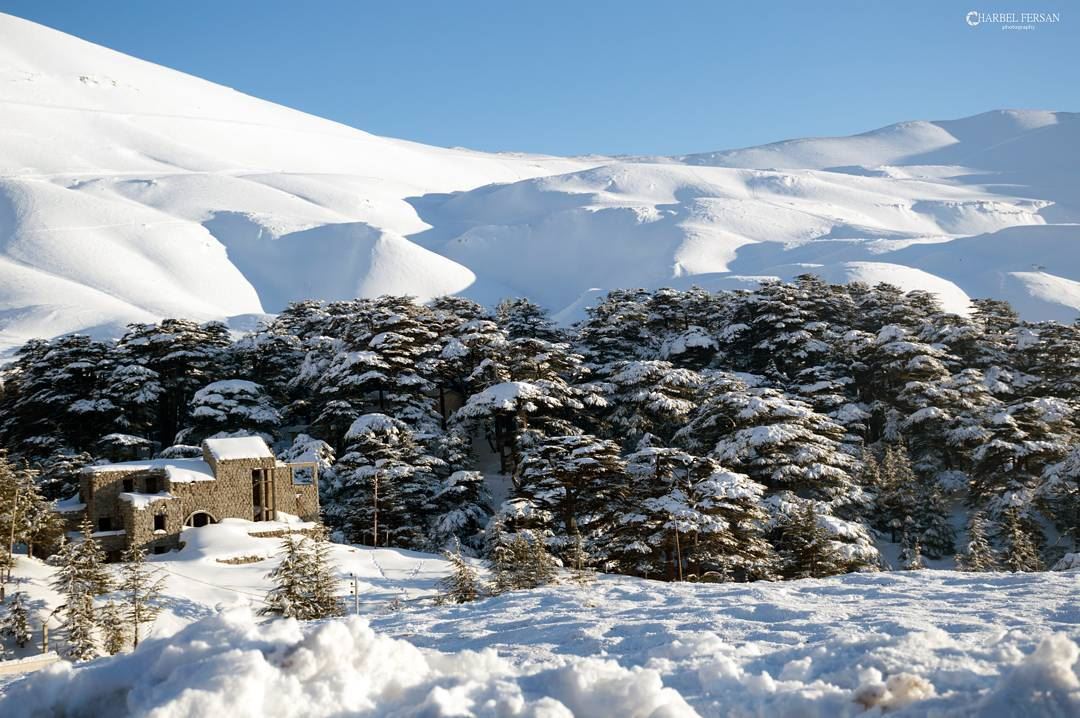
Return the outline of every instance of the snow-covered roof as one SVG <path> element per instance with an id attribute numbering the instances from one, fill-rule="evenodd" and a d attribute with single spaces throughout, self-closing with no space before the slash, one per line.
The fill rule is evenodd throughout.
<path id="1" fill-rule="evenodd" d="M 207 439 L 202 443 L 205 448 L 216 461 L 222 461 L 242 459 L 265 458 L 274 458 L 273 454 L 263 439 L 257 436 L 247 436 L 245 437 L 234 437 Z"/>
<path id="2" fill-rule="evenodd" d="M 86 467 L 81 471 L 89 473 L 120 472 L 131 472 L 155 469 L 163 470 L 171 483 L 184 483 L 200 481 L 213 481 L 215 477 L 209 465 L 201 459 L 152 459 L 154 460 L 134 461 L 95 465 Z"/>
<path id="3" fill-rule="evenodd" d="M 132 503 L 135 510 L 142 510 L 157 502 L 176 498 L 168 492 L 162 492 L 151 494 L 132 492 L 124 492 L 119 494 L 118 498 L 123 501 Z"/>
<path id="4" fill-rule="evenodd" d="M 102 437 L 99 441 L 101 443 L 111 443 L 126 446 L 144 446 L 153 443 L 148 439 L 135 435 L 120 433 L 111 433 Z"/>
<path id="5" fill-rule="evenodd" d="M 72 513 L 84 510 L 87 505 L 81 501 L 78 493 L 69 497 L 55 502 L 53 506 L 54 511 L 61 513 Z"/>

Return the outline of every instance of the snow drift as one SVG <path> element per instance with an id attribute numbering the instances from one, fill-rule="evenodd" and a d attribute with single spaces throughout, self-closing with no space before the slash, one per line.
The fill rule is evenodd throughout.
<path id="1" fill-rule="evenodd" d="M 257 624 L 248 610 L 232 609 L 192 624 L 173 636 L 148 639 L 133 653 L 77 666 L 60 662 L 12 686 L 0 700 L 0 711 L 11 718 L 52 715 L 83 716 L 113 715 L 176 718 L 199 715 L 262 716 L 266 717 L 359 715 L 448 717 L 453 716 L 530 716 L 548 718 L 609 715 L 630 718 L 680 718 L 700 715 L 676 689 L 666 685 L 663 676 L 676 661 L 684 664 L 676 682 L 688 689 L 695 685 L 696 703 L 711 698 L 705 714 L 750 715 L 852 716 L 862 714 L 920 715 L 952 707 L 952 714 L 1062 716 L 1080 712 L 1080 679 L 1075 671 L 1080 647 L 1062 634 L 1052 635 L 998 677 L 992 687 L 971 703 L 971 691 L 952 689 L 940 697 L 932 681 L 915 673 L 897 672 L 885 678 L 877 668 L 852 666 L 859 676 L 853 691 L 809 676 L 814 657 L 790 660 L 778 677 L 746 671 L 738 650 L 709 633 L 656 650 L 650 667 L 627 668 L 605 658 L 568 658 L 553 667 L 515 665 L 490 649 L 444 653 L 419 649 L 406 641 L 379 634 L 364 619 L 352 618 L 304 626 L 291 619 Z M 950 643 L 944 636 L 928 633 L 907 644 L 907 650 L 932 650 Z"/>
<path id="2" fill-rule="evenodd" d="M 316 625 L 306 631 L 293 619 L 258 625 L 248 611 L 234 610 L 193 624 L 172 637 L 147 640 L 135 653 L 76 668 L 62 663 L 13 688 L 0 702 L 0 712 L 9 717 L 62 714 L 67 716 L 144 715 L 165 718 L 218 715 L 263 716 L 411 715 L 434 718 L 466 715 L 559 717 L 577 715 L 616 715 L 628 718 L 677 718 L 697 715 L 675 691 L 665 687 L 656 670 L 620 668 L 614 661 L 584 659 L 546 670 L 520 671 L 491 651 L 465 651 L 451 655 L 420 651 L 409 643 L 375 633 L 364 620 L 355 618 Z"/>
<path id="3" fill-rule="evenodd" d="M 1072 320 L 1080 310 L 1080 181 L 1080 115 L 1057 111 L 997 111 L 958 120 L 902 123 L 852 137 L 795 140 L 762 147 L 671 158 L 561 158 L 437 148 L 373 135 L 254 98 L 194 77 L 132 58 L 15 17 L 0 17 L 0 309 L 0 351 L 30 338 L 79 330 L 115 336 L 125 324 L 178 315 L 203 319 L 274 312 L 298 297 L 336 299 L 392 293 L 429 297 L 456 292 L 490 303 L 510 294 L 531 296 L 568 321 L 578 318 L 600 290 L 636 285 L 729 287 L 811 271 L 836 281 L 885 279 L 938 293 L 949 310 L 966 311 L 968 297 L 994 295 L 1014 301 L 1027 318 Z"/>

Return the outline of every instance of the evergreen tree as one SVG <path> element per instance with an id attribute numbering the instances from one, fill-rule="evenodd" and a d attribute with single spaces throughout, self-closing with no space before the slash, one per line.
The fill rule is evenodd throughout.
<path id="1" fill-rule="evenodd" d="M 987 535 L 984 515 L 980 512 L 976 512 L 972 516 L 968 526 L 968 542 L 964 552 L 956 557 L 957 563 L 962 570 L 976 572 L 992 571 L 998 568 L 997 556 L 991 546 Z"/>
<path id="2" fill-rule="evenodd" d="M 845 569 L 844 562 L 834 546 L 828 531 L 820 525 L 818 512 L 813 501 L 808 501 L 792 508 L 779 525 L 779 550 L 782 574 L 787 578 L 818 578 L 843 573 Z"/>
<path id="3" fill-rule="evenodd" d="M 136 362 L 121 351 L 116 351 L 116 363 L 103 380 L 103 394 L 114 407 L 113 424 L 118 431 L 144 437 L 149 437 L 156 434 L 159 416 L 158 411 L 159 403 L 164 392 L 160 375 L 152 369 Z"/>
<path id="4" fill-rule="evenodd" d="M 259 612 L 264 615 L 274 615 L 301 620 L 310 620 L 343 615 L 343 608 L 336 592 L 337 583 L 329 558 L 329 544 L 322 538 L 311 540 L 289 533 L 282 539 L 280 564 L 267 575 L 276 583 L 267 596 L 266 604 Z"/>
<path id="5" fill-rule="evenodd" d="M 622 572 L 673 579 L 683 575 L 719 574 L 729 578 L 768 578 L 775 571 L 775 556 L 761 529 L 767 517 L 761 503 L 763 488 L 745 476 L 727 471 L 713 460 L 665 447 L 643 446 L 628 458 L 627 472 L 631 482 L 623 500 L 616 505 L 618 512 L 610 539 L 602 543 L 601 556 Z"/>
<path id="6" fill-rule="evenodd" d="M 110 363 L 110 345 L 82 335 L 69 335 L 50 340 L 33 340 L 17 351 L 14 364 L 5 380 L 3 399 L 0 403 L 0 433 L 6 445 L 16 447 L 28 458 L 36 460 L 66 449 L 77 452 L 90 449 L 101 425 L 107 423 L 114 410 L 113 405 L 101 394 L 102 378 Z"/>
<path id="7" fill-rule="evenodd" d="M 113 587 L 113 581 L 105 565 L 105 555 L 98 542 L 93 537 L 94 530 L 89 518 L 84 516 L 80 526 L 81 540 L 65 543 L 58 555 L 59 567 L 54 577 L 53 587 L 66 596 L 85 593 L 90 596 L 102 595 L 111 591 Z"/>
<path id="8" fill-rule="evenodd" d="M 481 549 L 485 529 L 490 519 L 489 499 L 482 473 L 475 471 L 456 471 L 439 482 L 431 499 L 432 515 L 428 536 L 432 547 L 443 547 L 454 543 L 460 549 L 462 544 L 475 551 Z"/>
<path id="9" fill-rule="evenodd" d="M 1038 504 L 1041 510 L 1052 519 L 1064 537 L 1071 539 L 1073 551 L 1080 552 L 1080 446 L 1076 446 L 1062 461 L 1049 465 L 1044 469 L 1041 482 L 1036 495 Z"/>
<path id="10" fill-rule="evenodd" d="M 922 555 L 921 543 L 917 535 L 905 533 L 902 543 L 902 549 L 899 556 L 901 567 L 905 570 L 920 570 L 926 568 L 926 565 Z"/>
<path id="11" fill-rule="evenodd" d="M 16 591 L 12 596 L 4 614 L 3 621 L 0 625 L 0 636 L 8 637 L 20 648 L 24 648 L 32 639 L 32 633 L 29 620 L 29 611 L 26 605 L 24 593 Z"/>
<path id="12" fill-rule="evenodd" d="M 491 551 L 490 568 L 495 578 L 489 590 L 492 595 L 499 595 L 508 591 L 533 589 L 554 582 L 557 576 L 557 562 L 547 551 L 540 539 L 532 533 L 505 533 L 500 525 L 496 530 L 496 539 Z"/>
<path id="13" fill-rule="evenodd" d="M 125 622 L 132 627 L 133 647 L 137 648 L 140 638 L 140 629 L 143 624 L 152 624 L 160 611 L 160 601 L 166 578 L 160 571 L 151 568 L 145 563 L 146 551 L 140 547 L 132 545 L 122 556 L 123 563 L 120 568 L 121 578 L 118 590 L 125 595 L 122 612 Z"/>
<path id="14" fill-rule="evenodd" d="M 328 522 L 334 527 L 344 531 L 350 542 L 382 545 L 390 544 L 420 550 L 427 546 L 428 526 L 436 509 L 434 501 L 441 487 L 437 474 L 443 467 L 443 461 L 425 451 L 408 425 L 401 421 L 382 414 L 366 414 L 355 421 L 346 434 L 349 448 L 336 465 L 332 484 L 326 487 L 327 497 L 333 505 L 325 512 Z"/>
<path id="15" fill-rule="evenodd" d="M 482 597 L 483 592 L 479 576 L 475 568 L 468 563 L 462 555 L 459 545 L 455 551 L 444 551 L 444 556 L 450 563 L 451 573 L 439 581 L 440 598 L 443 602 L 454 603 L 465 603 L 475 601 Z"/>
<path id="16" fill-rule="evenodd" d="M 194 393 L 191 403 L 191 426 L 177 434 L 176 443 L 200 444 L 203 439 L 231 436 L 259 435 L 271 443 L 275 431 L 281 422 L 281 416 L 262 386 L 251 381 L 236 379 L 229 379 L 210 383 Z"/>
<path id="17" fill-rule="evenodd" d="M 196 391 L 218 378 L 223 352 L 230 343 L 229 329 L 221 322 L 198 323 L 182 319 L 166 319 L 158 324 L 132 324 L 118 343 L 118 364 L 136 364 L 155 372 L 160 386 L 160 393 L 156 401 L 157 413 L 152 437 L 165 445 L 169 444 L 180 430 L 188 425 L 190 402 Z"/>
<path id="18" fill-rule="evenodd" d="M 546 437 L 532 434 L 514 479 L 513 494 L 510 503 L 514 510 L 513 526 L 515 530 L 527 529 L 538 535 L 548 537 L 547 545 L 561 556 L 569 550 L 573 537 L 581 533 L 589 541 L 593 534 L 604 533 L 610 504 L 620 499 L 626 487 L 626 467 L 615 444 L 590 435 L 579 435 Z"/>
<path id="19" fill-rule="evenodd" d="M 1001 562 L 1004 569 L 1013 572 L 1022 572 L 1041 571 L 1043 567 L 1039 554 L 1038 547 L 1032 536 L 1031 528 L 1026 525 L 1017 508 L 1011 507 L 1004 511 L 1004 519 L 1001 526 L 998 537 L 1003 547 L 1001 555 Z"/>
<path id="20" fill-rule="evenodd" d="M 698 394 L 702 381 L 698 373 L 684 369 L 677 369 L 668 361 L 643 361 L 621 362 L 614 365 L 606 384 L 609 410 L 607 419 L 611 426 L 613 436 L 621 437 L 624 447 L 634 447 L 644 434 L 653 434 L 663 442 L 669 442 L 697 404 Z"/>
<path id="21" fill-rule="evenodd" d="M 843 450 L 844 429 L 803 402 L 791 399 L 775 389 L 763 388 L 744 388 L 737 385 L 728 390 L 720 390 L 705 400 L 676 438 L 691 449 L 700 445 L 703 437 L 723 432 L 713 446 L 704 448 L 721 463 L 747 475 L 771 490 L 791 490 L 803 496 L 854 502 L 862 501 L 861 491 L 855 480 L 859 467 L 856 459 Z"/>
<path id="22" fill-rule="evenodd" d="M 52 510 L 52 506 L 41 494 L 35 481 L 35 472 L 17 468 L 10 462 L 4 452 L 0 449 L 0 533 L 6 549 L 12 549 L 6 543 L 13 538 L 15 544 L 26 544 L 28 556 L 32 554 L 35 545 L 45 548 L 51 548 L 63 535 L 63 520 Z"/>
<path id="23" fill-rule="evenodd" d="M 47 500 L 57 500 L 66 498 L 75 494 L 79 488 L 79 480 L 78 475 L 81 469 L 94 463 L 94 457 L 85 452 L 74 454 L 66 452 L 58 452 L 51 455 L 38 465 L 39 472 L 36 478 L 36 482 L 43 498 Z"/>
<path id="24" fill-rule="evenodd" d="M 100 612 L 99 618 L 103 641 L 103 648 L 108 655 L 115 655 L 123 650 L 126 640 L 124 628 L 125 624 L 120 609 L 114 601 L 108 601 Z"/>
<path id="25" fill-rule="evenodd" d="M 587 319 L 578 326 L 578 336 L 590 366 L 603 377 L 607 372 L 607 368 L 617 362 L 648 358 L 655 355 L 657 342 L 648 330 L 650 313 L 649 306 L 650 294 L 642 289 L 612 290 L 598 303 L 586 309 Z"/>
<path id="26" fill-rule="evenodd" d="M 998 522 L 1010 507 L 1020 506 L 1025 514 L 1037 512 L 1036 498 L 1040 493 L 1043 477 L 1050 467 L 1064 459 L 1076 434 L 1072 419 L 1073 407 L 1069 401 L 1053 398 L 1038 398 L 1016 401 L 1002 408 L 990 408 L 984 422 L 989 435 L 987 440 L 974 449 L 970 497 L 974 505 L 986 510 L 991 520 Z"/>
<path id="27" fill-rule="evenodd" d="M 503 299 L 496 308 L 496 318 L 499 325 L 507 334 L 510 339 L 531 338 L 553 343 L 564 341 L 564 334 L 549 317 L 547 311 L 525 298 Z"/>
<path id="28" fill-rule="evenodd" d="M 83 661 L 92 659 L 99 655 L 97 638 L 97 623 L 93 601 L 93 597 L 88 593 L 68 594 L 65 605 L 65 621 L 64 625 L 67 632 L 67 646 L 66 655 L 76 661 Z"/>

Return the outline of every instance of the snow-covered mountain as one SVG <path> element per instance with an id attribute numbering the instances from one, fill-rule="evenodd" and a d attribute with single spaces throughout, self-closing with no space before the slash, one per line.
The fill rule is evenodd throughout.
<path id="1" fill-rule="evenodd" d="M 885 281 L 938 291 L 948 308 L 963 312 L 968 297 L 993 295 L 1012 300 L 1026 317 L 1071 320 L 1080 312 L 1080 114 L 1005 110 L 947 122 L 908 122 L 849 138 L 799 140 L 749 149 L 672 158 L 564 158 L 445 149 L 375 136 L 118 53 L 21 19 L 0 14 L 0 348 L 77 329 L 114 335 L 127 323 L 180 315 L 200 319 L 278 311 L 290 300 L 409 293 L 423 298 L 458 292 L 489 303 L 509 294 L 531 296 L 570 321 L 599 290 L 622 286 L 744 286 L 763 276 L 789 277 L 810 270 L 833 280 Z"/>

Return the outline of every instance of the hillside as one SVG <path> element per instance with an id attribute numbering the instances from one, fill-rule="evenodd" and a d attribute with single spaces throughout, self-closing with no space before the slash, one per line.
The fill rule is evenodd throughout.
<path id="1" fill-rule="evenodd" d="M 91 715 L 107 706 L 118 715 L 340 715 L 342 710 L 374 715 L 401 715 L 422 705 L 421 715 L 594 715 L 650 716 L 775 715 L 823 716 L 956 714 L 1007 715 L 1021 706 L 1028 716 L 1066 716 L 1080 708 L 1078 613 L 1073 598 L 1080 585 L 1076 571 L 1038 574 L 967 574 L 944 571 L 856 574 L 830 579 L 776 583 L 693 585 L 601 576 L 589 585 L 568 584 L 512 593 L 471 604 L 437 607 L 427 600 L 447 565 L 440 557 L 388 549 L 336 546 L 333 555 L 343 580 L 352 572 L 360 576 L 361 619 L 299 625 L 289 620 L 260 626 L 250 613 L 270 585 L 264 574 L 275 564 L 276 541 L 246 536 L 247 522 L 231 520 L 220 525 L 186 530 L 187 548 L 152 561 L 168 574 L 166 609 L 151 635 L 136 652 L 72 667 L 62 664 L 0 687 L 0 712 L 13 718 L 41 714 Z M 56 601 L 45 585 L 52 569 L 21 558 L 17 572 L 20 588 L 50 606 Z M 270 558 L 240 566 L 219 562 L 241 556 Z"/>
<path id="2" fill-rule="evenodd" d="M 1072 320 L 1080 309 L 1080 204 L 1076 188 L 1080 123 L 1074 112 L 998 111 L 959 120 L 903 123 L 853 137 L 797 140 L 755 148 L 671 158 L 559 158 L 446 149 L 377 136 L 251 97 L 219 85 L 117 53 L 13 16 L 0 17 L 0 269 L 0 350 L 32 338 L 80 330 L 113 337 L 126 323 L 179 315 L 203 320 L 278 311 L 293 299 L 412 294 L 424 299 L 455 292 L 489 303 L 508 295 L 528 295 L 571 322 L 596 291 L 633 285 L 730 287 L 812 271 L 832 280 L 888 281 L 938 292 L 949 309 L 965 312 L 967 298 L 993 295 L 1015 301 L 1026 318 Z"/>

